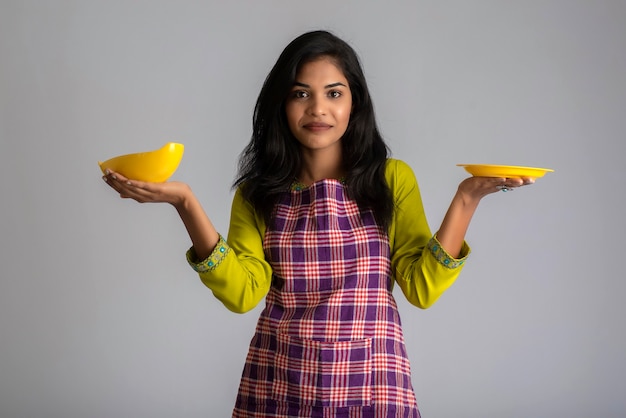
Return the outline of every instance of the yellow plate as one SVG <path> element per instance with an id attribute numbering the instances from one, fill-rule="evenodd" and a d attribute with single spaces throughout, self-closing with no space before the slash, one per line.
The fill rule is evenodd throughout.
<path id="1" fill-rule="evenodd" d="M 542 177 L 547 173 L 555 170 L 543 168 L 515 166 L 497 165 L 473 164 L 457 164 L 457 166 L 465 167 L 465 170 L 474 176 L 485 177 L 521 178 L 538 178 Z"/>
<path id="2" fill-rule="evenodd" d="M 166 144 L 161 148 L 153 151 L 122 155 L 110 159 L 103 162 L 98 162 L 103 173 L 108 169 L 117 172 L 130 179 L 149 182 L 164 182 L 175 172 L 182 158 L 184 150 L 184 144 L 170 142 Z"/>

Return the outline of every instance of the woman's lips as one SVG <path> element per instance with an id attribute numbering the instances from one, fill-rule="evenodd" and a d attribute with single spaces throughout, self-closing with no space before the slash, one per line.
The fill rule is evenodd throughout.
<path id="1" fill-rule="evenodd" d="M 325 123 L 317 122 L 312 122 L 304 125 L 303 127 L 311 131 L 323 131 L 328 129 L 331 128 L 331 125 Z"/>

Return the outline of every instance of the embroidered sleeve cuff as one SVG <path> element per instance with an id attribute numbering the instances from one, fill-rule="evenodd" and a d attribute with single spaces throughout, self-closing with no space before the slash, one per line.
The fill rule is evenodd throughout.
<path id="1" fill-rule="evenodd" d="M 429 241 L 427 245 L 427 248 L 432 254 L 439 263 L 448 268 L 453 269 L 460 267 L 464 264 L 470 252 L 469 248 L 464 241 L 461 253 L 462 257 L 457 259 L 449 255 L 442 247 L 434 235 Z"/>
<path id="2" fill-rule="evenodd" d="M 230 246 L 227 243 L 224 238 L 220 235 L 219 241 L 211 254 L 205 260 L 198 261 L 193 247 L 188 250 L 186 256 L 189 264 L 196 272 L 201 273 L 208 272 L 216 269 L 231 250 Z"/>

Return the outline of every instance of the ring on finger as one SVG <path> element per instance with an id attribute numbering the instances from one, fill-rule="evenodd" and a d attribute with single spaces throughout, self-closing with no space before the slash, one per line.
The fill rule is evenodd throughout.
<path id="1" fill-rule="evenodd" d="M 497 184 L 496 189 L 503 192 L 513 191 L 513 188 L 509 187 L 506 185 L 498 185 Z"/>

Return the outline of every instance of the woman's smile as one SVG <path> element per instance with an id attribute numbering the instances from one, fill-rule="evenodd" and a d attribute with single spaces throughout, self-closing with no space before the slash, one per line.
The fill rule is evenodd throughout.
<path id="1" fill-rule="evenodd" d="M 328 124 L 321 122 L 312 122 L 304 125 L 303 127 L 313 132 L 324 132 L 331 128 L 332 128 L 332 126 Z"/>

